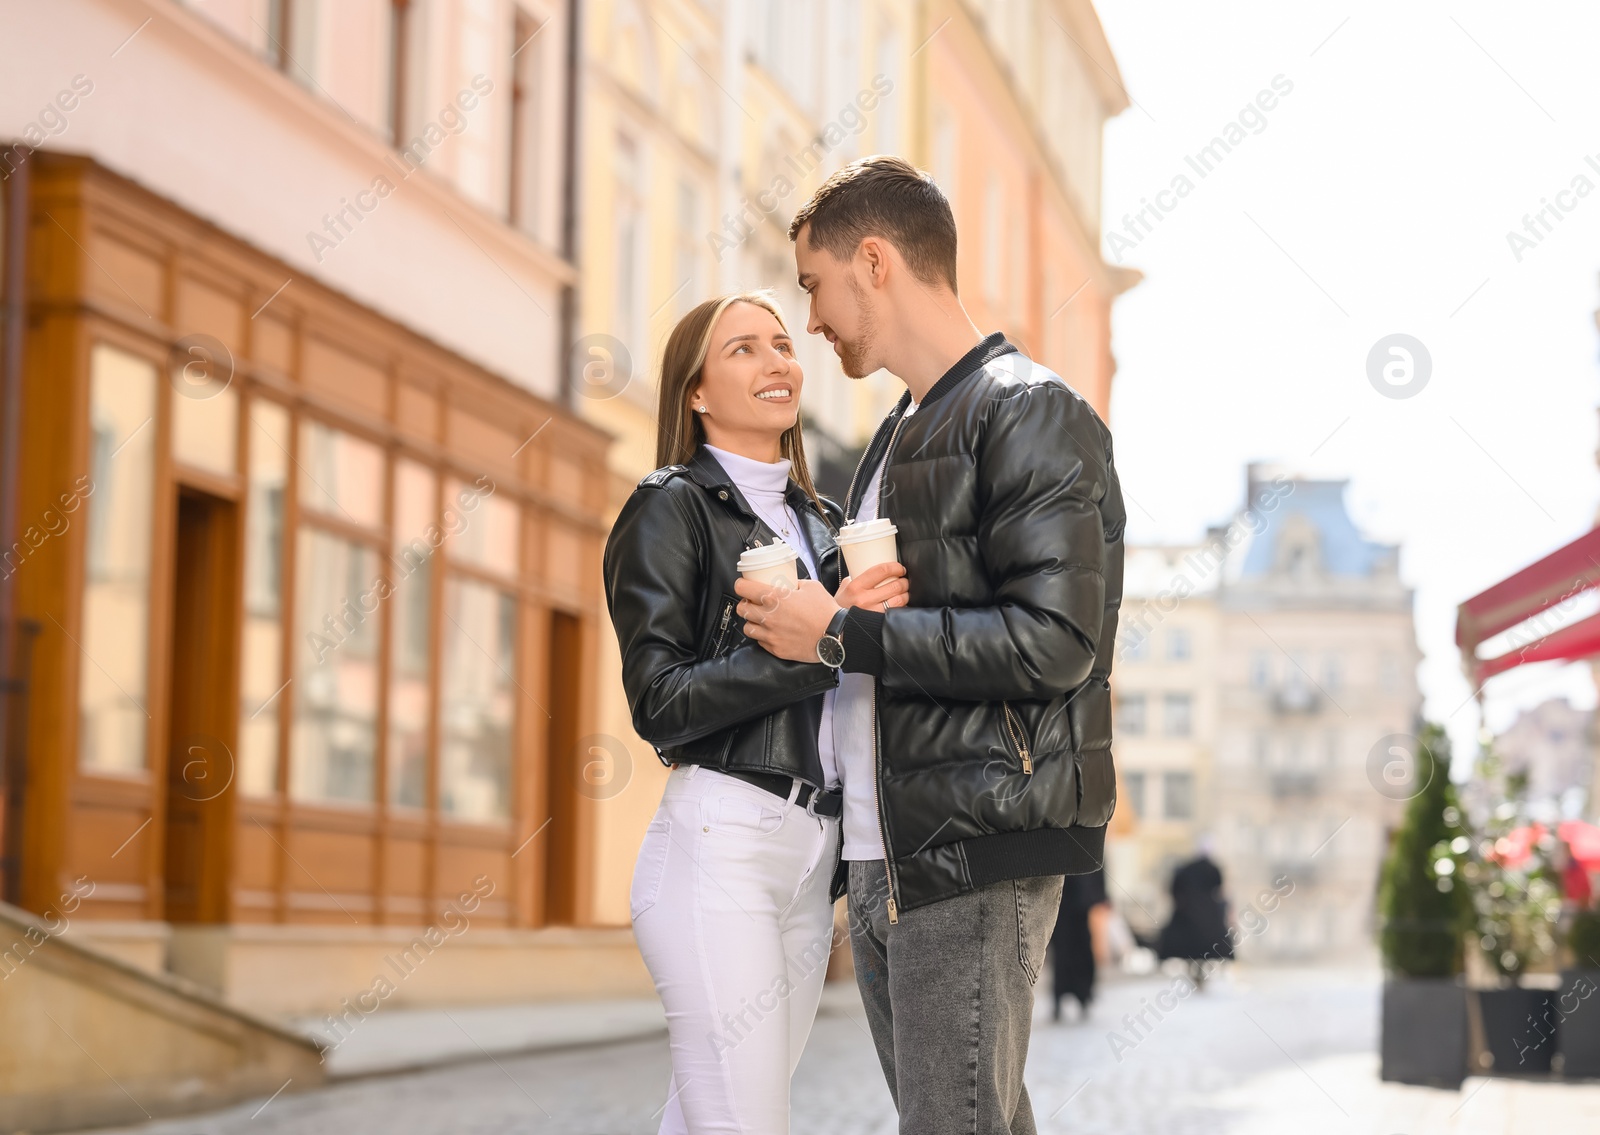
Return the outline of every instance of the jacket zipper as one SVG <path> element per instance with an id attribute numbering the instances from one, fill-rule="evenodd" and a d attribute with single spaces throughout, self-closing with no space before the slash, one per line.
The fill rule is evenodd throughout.
<path id="1" fill-rule="evenodd" d="M 877 681 L 875 677 L 872 689 L 872 726 L 874 782 L 874 801 L 880 824 L 880 832 L 883 846 L 888 895 L 886 906 L 889 924 L 897 924 L 898 916 L 895 892 L 892 860 L 888 851 L 887 823 L 881 801 L 880 790 L 881 773 L 879 755 L 879 731 L 876 701 Z M 894 444 L 904 420 L 903 415 L 893 429 L 882 458 L 882 471 L 879 482 L 878 517 L 883 518 L 884 488 L 887 477 L 887 471 Z"/>
<path id="2" fill-rule="evenodd" d="M 871 444 L 870 442 L 857 465 L 848 488 L 844 504 L 846 511 L 846 523 L 852 519 L 852 515 L 849 511 L 854 495 L 854 489 L 861 471 L 866 465 L 871 453 Z M 895 437 L 903 420 L 903 416 L 896 424 L 891 434 L 889 445 L 892 446 Z M 888 447 L 886 447 L 884 457 L 886 470 L 886 463 Z M 881 498 L 880 500 L 880 516 L 881 514 Z M 880 498 L 881 496 L 881 481 L 880 483 Z"/>
<path id="3" fill-rule="evenodd" d="M 1024 774 L 1029 775 L 1033 774 L 1033 765 L 1031 755 L 1025 739 L 1025 734 L 1015 722 L 1011 711 L 1007 702 L 1002 701 L 1005 727 L 1020 758 Z"/>
<path id="4" fill-rule="evenodd" d="M 734 608 L 734 604 L 730 601 L 725 604 L 720 620 L 718 636 L 713 649 L 712 658 L 719 656 L 722 647 Z"/>

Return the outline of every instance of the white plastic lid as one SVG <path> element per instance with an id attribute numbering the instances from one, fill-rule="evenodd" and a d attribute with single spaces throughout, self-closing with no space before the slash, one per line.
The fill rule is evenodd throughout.
<path id="1" fill-rule="evenodd" d="M 842 544 L 860 542 L 895 534 L 898 530 L 891 520 L 884 517 L 845 525 L 839 529 L 836 539 L 837 543 Z"/>
<path id="2" fill-rule="evenodd" d="M 757 570 L 785 564 L 798 558 L 798 551 L 780 539 L 775 539 L 772 544 L 746 549 L 739 558 L 737 566 L 739 571 Z"/>

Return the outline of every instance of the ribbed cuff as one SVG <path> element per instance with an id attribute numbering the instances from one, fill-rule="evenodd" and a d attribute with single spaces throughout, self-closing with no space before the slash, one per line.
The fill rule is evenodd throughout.
<path id="1" fill-rule="evenodd" d="M 885 614 L 852 607 L 846 614 L 841 635 L 845 650 L 845 660 L 841 669 L 848 673 L 859 673 L 877 676 L 881 674 L 884 663 L 882 641 Z"/>

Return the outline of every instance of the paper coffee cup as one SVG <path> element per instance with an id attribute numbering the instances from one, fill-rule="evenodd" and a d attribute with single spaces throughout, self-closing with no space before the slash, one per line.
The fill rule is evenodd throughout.
<path id="1" fill-rule="evenodd" d="M 792 587 L 798 584 L 797 564 L 798 552 L 780 539 L 775 539 L 772 544 L 746 549 L 739 558 L 737 568 L 743 577 L 773 586 L 777 586 L 786 583 Z"/>
<path id="2" fill-rule="evenodd" d="M 897 527 L 885 517 L 872 520 L 848 524 L 838 530 L 836 541 L 846 561 L 849 576 L 855 577 L 873 566 L 887 562 L 898 562 L 896 538 Z"/>

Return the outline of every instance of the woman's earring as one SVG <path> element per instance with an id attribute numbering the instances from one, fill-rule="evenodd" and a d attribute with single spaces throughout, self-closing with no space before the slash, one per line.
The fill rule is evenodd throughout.
<path id="1" fill-rule="evenodd" d="M 708 408 L 702 405 L 695 407 L 696 412 L 703 414 L 708 413 Z"/>

